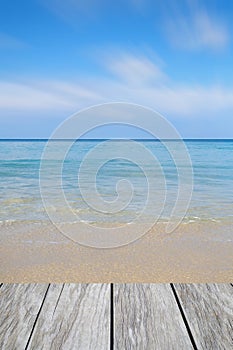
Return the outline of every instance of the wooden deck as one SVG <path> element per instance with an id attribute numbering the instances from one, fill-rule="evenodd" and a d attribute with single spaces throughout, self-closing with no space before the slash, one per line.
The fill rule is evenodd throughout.
<path id="1" fill-rule="evenodd" d="M 14 350 L 29 349 L 64 349 L 93 350 L 116 349 L 120 350 L 137 349 L 141 350 L 202 349 L 233 349 L 233 285 L 227 284 L 102 284 L 2 284 L 0 290 L 0 311 L 0 349 Z"/>

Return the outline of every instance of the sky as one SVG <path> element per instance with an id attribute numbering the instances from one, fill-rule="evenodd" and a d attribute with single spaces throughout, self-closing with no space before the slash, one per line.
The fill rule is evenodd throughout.
<path id="1" fill-rule="evenodd" d="M 68 117 L 84 108 L 105 102 L 126 102 L 139 104 L 156 110 L 172 123 L 183 138 L 233 138 L 233 23 L 232 19 L 233 2 L 226 0 L 176 0 L 120 0 L 116 1 L 98 0 L 24 0 L 18 1 L 2 0 L 0 12 L 0 138 L 48 138 L 56 127 Z M 103 129 L 96 132 L 95 137 L 109 137 L 119 135 L 142 136 L 139 131 Z"/>

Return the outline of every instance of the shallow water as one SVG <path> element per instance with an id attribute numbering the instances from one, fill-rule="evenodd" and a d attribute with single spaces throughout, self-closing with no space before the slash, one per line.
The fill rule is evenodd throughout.
<path id="1" fill-rule="evenodd" d="M 62 203 L 58 194 L 57 181 L 55 181 L 56 169 L 59 161 L 55 159 L 47 160 L 46 179 L 48 183 L 46 195 L 50 204 L 48 209 L 51 213 L 56 212 L 64 223 L 69 217 L 69 213 L 71 209 L 78 221 L 86 221 L 91 223 L 100 222 L 131 222 L 142 211 L 146 204 L 148 179 L 158 177 L 158 184 L 160 179 L 153 164 L 146 163 L 147 179 L 138 165 L 121 158 L 120 150 L 128 146 L 127 141 L 110 141 L 107 158 L 112 151 L 119 149 L 119 158 L 108 161 L 97 173 L 96 182 L 97 189 L 104 200 L 110 202 L 117 198 L 116 184 L 123 178 L 129 182 L 133 188 L 133 194 L 131 199 L 123 209 L 112 214 L 94 210 L 82 197 L 78 180 L 78 172 L 82 161 L 86 155 L 98 145 L 100 141 L 83 140 L 72 145 L 64 160 L 62 172 L 62 187 L 67 203 Z M 208 141 L 197 140 L 193 141 L 185 141 L 192 162 L 194 186 L 192 197 L 188 210 L 184 218 L 186 222 L 205 220 L 226 220 L 233 223 L 233 141 L 229 140 Z M 2 224 L 6 224 L 10 221 L 33 220 L 47 221 L 48 217 L 42 202 L 39 184 L 40 161 L 46 141 L 0 141 L 0 220 Z M 161 213 L 159 221 L 168 221 L 175 203 L 178 186 L 178 180 L 177 169 L 171 156 L 162 143 L 155 140 L 153 141 L 140 141 L 158 160 L 163 170 L 166 186 L 166 199 L 164 208 Z M 92 180 L 88 174 L 99 164 L 96 158 L 96 163 L 92 161 L 88 170 L 83 185 L 88 200 L 92 198 Z M 162 206 L 163 190 L 158 186 L 155 190 L 156 199 L 154 203 Z M 152 206 L 142 218 L 153 222 L 156 212 Z M 125 198 L 127 199 L 129 187 L 126 183 L 125 192 Z M 172 146 L 175 150 L 177 142 L 173 142 Z M 105 154 L 100 154 L 103 159 Z M 124 187 L 122 192 L 124 198 Z"/>

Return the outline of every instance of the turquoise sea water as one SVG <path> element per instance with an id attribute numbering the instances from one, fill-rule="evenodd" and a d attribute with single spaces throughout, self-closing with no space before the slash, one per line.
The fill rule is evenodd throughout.
<path id="1" fill-rule="evenodd" d="M 99 221 L 130 222 L 143 208 L 147 199 L 147 180 L 139 166 L 127 160 L 121 158 L 109 160 L 97 173 L 96 187 L 102 197 L 107 201 L 113 201 L 117 197 L 116 186 L 117 182 L 123 178 L 130 182 L 133 187 L 132 201 L 122 210 L 116 213 L 100 213 L 89 206 L 81 196 L 78 180 L 78 173 L 80 165 L 85 155 L 102 141 L 98 140 L 83 140 L 74 143 L 64 160 L 61 179 L 63 189 L 67 202 L 67 207 L 61 204 L 57 195 L 57 183 L 54 179 L 54 170 L 56 166 L 56 159 L 47 160 L 47 177 L 49 186 L 46 194 L 50 199 L 51 205 L 50 210 L 56 211 L 64 219 L 67 208 L 71 208 L 77 215 L 77 220 L 94 222 Z M 16 141 L 3 139 L 0 143 L 0 216 L 1 226 L 17 221 L 47 221 L 48 217 L 42 202 L 39 183 L 40 160 L 47 141 L 41 140 L 24 140 Z M 204 220 L 220 221 L 225 220 L 233 223 L 233 140 L 186 140 L 185 143 L 192 161 L 194 187 L 191 202 L 185 217 L 189 222 Z M 160 220 L 167 220 L 175 203 L 178 184 L 176 167 L 169 153 L 160 142 L 154 140 L 150 141 L 139 141 L 156 156 L 164 173 L 167 189 L 165 207 L 161 214 Z M 87 170 L 84 186 L 88 196 L 92 196 L 92 184 Z M 119 146 L 128 148 L 127 141 L 114 141 L 110 145 L 115 151 Z M 157 176 L 152 164 L 147 164 L 147 170 L 150 176 Z M 156 196 L 158 201 L 163 197 L 158 187 Z M 176 148 L 176 141 L 172 147 Z M 91 167 L 95 166 L 92 161 Z M 153 216 L 153 207 L 151 212 Z"/>

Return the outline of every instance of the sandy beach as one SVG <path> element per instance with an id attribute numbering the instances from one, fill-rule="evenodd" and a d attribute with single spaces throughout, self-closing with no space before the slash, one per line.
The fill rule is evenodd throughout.
<path id="1" fill-rule="evenodd" d="M 143 152 L 139 158 L 139 166 L 143 157 L 147 176 L 135 162 L 129 162 L 118 157 L 118 151 L 124 152 L 129 149 L 134 154 L 126 141 L 112 141 L 102 151 L 103 144 L 97 140 L 86 140 L 74 143 L 64 160 L 62 175 L 59 170 L 60 162 L 53 154 L 47 163 L 46 159 L 41 173 L 41 158 L 46 144 L 45 140 L 1 141 L 1 158 L 0 221 L 0 282 L 206 282 L 233 282 L 233 241 L 232 237 L 233 219 L 233 197 L 232 160 L 233 142 L 229 140 L 187 140 L 185 143 L 193 163 L 193 190 L 191 198 L 187 192 L 187 173 L 183 174 L 184 185 L 179 183 L 176 165 L 162 143 L 152 140 L 140 141 Z M 161 184 L 159 173 L 152 160 L 144 160 L 144 150 L 149 150 L 150 155 L 161 161 L 166 182 L 166 192 Z M 183 217 L 182 223 L 170 234 L 166 233 L 165 224 Z M 87 165 L 84 161 L 85 156 L 98 148 L 98 154 Z M 58 141 L 52 144 L 55 149 L 67 148 L 67 142 Z M 70 238 L 60 232 L 51 222 L 56 222 L 62 229 L 66 228 Z M 105 164 L 94 177 L 90 176 L 99 168 L 99 158 Z M 170 142 L 171 149 L 177 151 L 178 142 Z M 191 169 L 186 167 L 182 157 L 177 157 L 182 160 L 180 169 Z M 79 170 L 83 174 L 81 184 L 77 175 Z M 97 225 L 104 226 L 105 230 L 96 229 Z M 116 233 L 109 228 L 117 227 Z M 83 162 L 88 166 L 82 169 Z M 106 159 L 111 159 L 106 165 Z"/>
<path id="2" fill-rule="evenodd" d="M 233 278 L 232 253 L 231 225 L 227 223 L 210 222 L 183 223 L 171 234 L 164 234 L 164 224 L 158 224 L 140 239 L 128 245 L 113 249 L 97 249 L 82 246 L 65 237 L 51 225 L 20 227 L 15 227 L 1 237 L 1 248 L 0 281 L 7 282 L 76 282 L 154 282 L 158 283 L 173 282 L 219 282 L 231 282 Z"/>

